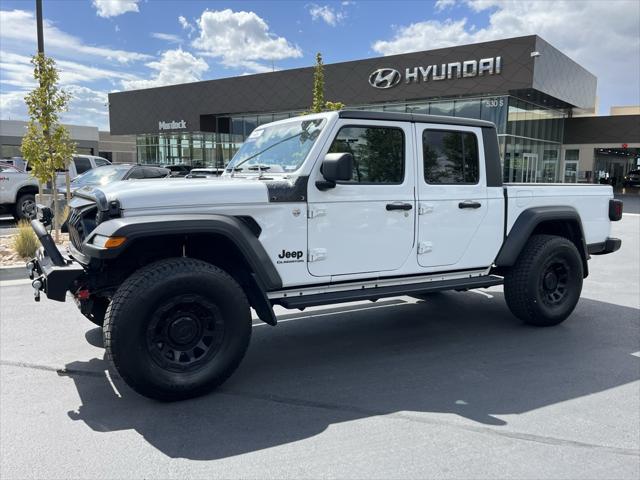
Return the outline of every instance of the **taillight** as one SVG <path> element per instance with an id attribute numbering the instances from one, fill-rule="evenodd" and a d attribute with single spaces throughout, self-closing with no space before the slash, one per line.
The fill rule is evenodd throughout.
<path id="1" fill-rule="evenodd" d="M 612 221 L 618 221 L 622 218 L 623 208 L 623 201 L 615 199 L 610 199 L 609 206 L 609 219 Z"/>

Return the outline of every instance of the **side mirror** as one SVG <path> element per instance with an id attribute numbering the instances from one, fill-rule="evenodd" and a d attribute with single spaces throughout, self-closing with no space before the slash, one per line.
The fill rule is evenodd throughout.
<path id="1" fill-rule="evenodd" d="M 353 163 L 353 156 L 349 153 L 328 153 L 325 157 L 322 163 L 321 172 L 325 180 L 316 182 L 316 186 L 321 190 L 325 190 L 336 186 L 336 181 L 346 181 L 352 179 Z"/>

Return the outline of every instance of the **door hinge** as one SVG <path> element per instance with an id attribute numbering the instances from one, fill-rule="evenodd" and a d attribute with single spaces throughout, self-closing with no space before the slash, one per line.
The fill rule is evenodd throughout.
<path id="1" fill-rule="evenodd" d="M 432 204 L 423 203 L 419 203 L 418 210 L 419 215 L 429 214 L 433 212 L 434 208 Z"/>
<path id="2" fill-rule="evenodd" d="M 432 251 L 433 247 L 431 242 L 419 242 L 418 245 L 418 254 L 423 254 L 428 253 Z"/>
<path id="3" fill-rule="evenodd" d="M 308 261 L 311 262 L 315 262 L 325 260 L 327 257 L 327 250 L 323 248 L 318 248 L 314 249 L 310 249 L 308 253 Z"/>
<path id="4" fill-rule="evenodd" d="M 326 209 L 322 208 L 314 207 L 310 207 L 308 210 L 308 218 L 310 219 L 319 217 L 327 215 L 326 214 Z"/>

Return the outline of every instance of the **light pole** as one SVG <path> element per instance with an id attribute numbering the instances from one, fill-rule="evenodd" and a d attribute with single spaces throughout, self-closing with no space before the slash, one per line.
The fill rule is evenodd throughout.
<path id="1" fill-rule="evenodd" d="M 36 0 L 36 11 L 37 31 L 38 53 L 44 54 L 44 49 L 43 26 L 42 3 L 42 0 Z"/>

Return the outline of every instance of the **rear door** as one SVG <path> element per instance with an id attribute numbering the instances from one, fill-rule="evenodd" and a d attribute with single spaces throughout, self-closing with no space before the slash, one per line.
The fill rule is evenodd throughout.
<path id="1" fill-rule="evenodd" d="M 419 146 L 418 158 L 418 264 L 424 267 L 434 267 L 439 270 L 455 270 L 487 266 L 493 261 L 482 252 L 487 246 L 473 242 L 488 212 L 486 177 L 481 129 L 474 127 L 416 124 L 416 140 Z"/>
<path id="2" fill-rule="evenodd" d="M 315 168 L 317 175 L 325 153 L 349 152 L 354 158 L 352 180 L 337 183 L 336 187 L 320 191 L 312 180 L 309 184 L 308 197 L 308 270 L 314 276 L 334 276 L 379 272 L 392 272 L 401 268 L 411 256 L 415 238 L 415 162 L 412 124 L 406 123 L 386 124 L 382 122 L 362 120 L 341 120 L 337 125 Z"/>

